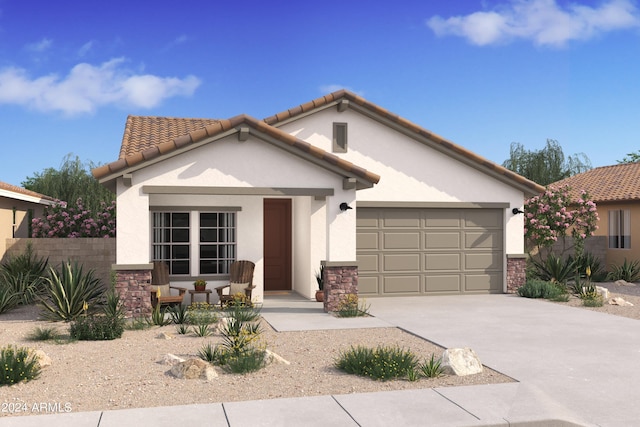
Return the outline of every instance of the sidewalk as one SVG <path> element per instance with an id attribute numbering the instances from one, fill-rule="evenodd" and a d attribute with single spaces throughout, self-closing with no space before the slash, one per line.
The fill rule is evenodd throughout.
<path id="1" fill-rule="evenodd" d="M 635 404 L 635 392 L 640 381 L 640 370 L 636 369 L 640 334 L 638 321 L 509 295 L 488 295 L 409 298 L 373 298 L 368 300 L 373 318 L 337 319 L 324 314 L 318 304 L 292 297 L 268 298 L 263 309 L 263 316 L 277 330 L 360 328 L 396 326 L 446 347 L 472 347 L 484 364 L 517 380 L 513 383 L 477 386 L 455 387 L 212 404 L 37 416 L 0 418 L 0 426 L 50 426 L 54 427 L 95 426 L 173 426 L 177 424 L 199 426 L 422 426 L 511 426 L 518 425 L 571 426 L 640 426 L 640 405 Z"/>

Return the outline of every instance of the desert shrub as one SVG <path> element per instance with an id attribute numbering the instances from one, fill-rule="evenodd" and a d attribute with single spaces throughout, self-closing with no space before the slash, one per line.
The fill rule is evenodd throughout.
<path id="1" fill-rule="evenodd" d="M 544 261 L 540 261 L 534 258 L 529 258 L 534 270 L 534 277 L 546 281 L 550 281 L 565 284 L 575 273 L 575 262 L 571 258 L 565 259 L 557 256 L 553 253 L 549 253 Z"/>
<path id="2" fill-rule="evenodd" d="M 124 329 L 124 322 L 120 319 L 112 318 L 102 315 L 92 315 L 90 316 L 81 316 L 71 323 L 70 330 L 71 338 L 79 340 L 95 341 L 100 340 L 113 340 L 122 336 Z"/>
<path id="3" fill-rule="evenodd" d="M 230 355 L 226 362 L 225 369 L 233 373 L 238 373 L 240 374 L 257 371 L 265 366 L 265 350 L 260 348 L 252 347 L 247 349 L 243 352 L 237 355 Z"/>
<path id="4" fill-rule="evenodd" d="M 207 343 L 198 351 L 197 356 L 201 359 L 208 362 L 213 364 L 220 365 L 226 363 L 226 360 L 221 360 L 223 357 L 221 353 L 221 348 L 217 345 L 212 345 L 211 343 Z"/>
<path id="5" fill-rule="evenodd" d="M 590 280 L 597 282 L 601 282 L 606 280 L 607 273 L 599 259 L 589 252 L 585 252 L 574 260 L 571 256 L 570 258 L 574 263 L 574 269 L 582 275 L 588 270 L 590 271 Z"/>
<path id="6" fill-rule="evenodd" d="M 105 300 L 103 308 L 104 315 L 109 318 L 118 320 L 123 323 L 125 316 L 125 310 L 124 305 L 121 299 L 119 294 L 113 288 L 105 293 Z"/>
<path id="7" fill-rule="evenodd" d="M 153 326 L 153 324 L 150 317 L 146 316 L 140 316 L 138 317 L 134 317 L 124 324 L 125 329 L 130 330 L 143 330 L 148 329 Z"/>
<path id="8" fill-rule="evenodd" d="M 423 376 L 430 378 L 435 378 L 439 377 L 443 375 L 442 359 L 440 358 L 436 359 L 433 353 L 430 358 L 425 360 L 420 366 L 420 370 Z"/>
<path id="9" fill-rule="evenodd" d="M 582 298 L 582 300 L 583 306 L 588 307 L 599 307 L 603 306 L 604 301 L 602 295 L 600 295 L 596 293 L 595 295 L 591 294 Z"/>
<path id="10" fill-rule="evenodd" d="M 195 335 L 201 337 L 206 337 L 212 334 L 212 332 L 210 329 L 208 324 L 204 323 L 202 324 L 195 325 L 194 324 L 193 329 Z"/>
<path id="11" fill-rule="evenodd" d="M 250 306 L 234 305 L 227 305 L 224 310 L 227 316 L 232 318 L 240 322 L 255 322 L 260 318 L 260 314 L 261 308 L 255 305 Z"/>
<path id="12" fill-rule="evenodd" d="M 43 292 L 44 282 L 44 277 L 48 260 L 37 256 L 34 254 L 31 243 L 28 243 L 24 252 L 16 255 L 8 255 L 7 258 L 0 267 L 0 287 L 6 287 L 12 290 L 19 295 L 19 304 L 30 304 L 34 302 L 38 296 Z"/>
<path id="13" fill-rule="evenodd" d="M 8 311 L 14 308 L 19 304 L 20 300 L 20 296 L 9 287 L 6 287 L 2 284 L 0 284 L 0 314 L 4 312 Z"/>
<path id="14" fill-rule="evenodd" d="M 57 340 L 60 338 L 60 334 L 57 328 L 51 327 L 36 327 L 28 334 L 27 338 L 32 341 L 40 341 Z"/>
<path id="15" fill-rule="evenodd" d="M 518 295 L 527 298 L 534 298 L 555 299 L 562 295 L 567 293 L 566 288 L 562 285 L 543 280 L 529 279 L 517 291 Z"/>
<path id="16" fill-rule="evenodd" d="M 215 323 L 218 321 L 218 315 L 215 306 L 205 302 L 197 302 L 188 306 L 186 315 L 185 319 L 186 323 L 194 325 L 200 325 L 204 324 L 207 325 Z"/>
<path id="17" fill-rule="evenodd" d="M 151 318 L 151 324 L 158 326 L 165 326 L 171 323 L 173 321 L 166 317 L 166 309 L 163 310 L 158 302 L 152 311 Z"/>
<path id="18" fill-rule="evenodd" d="M 396 347 L 385 347 L 379 346 L 374 349 L 361 346 L 357 346 L 341 353 L 335 362 L 335 367 L 347 373 L 369 377 L 378 380 L 384 381 L 395 378 L 400 378 L 405 376 L 409 370 L 415 370 L 418 364 L 418 360 L 412 352 Z"/>
<path id="19" fill-rule="evenodd" d="M 17 383 L 30 381 L 36 378 L 40 375 L 41 369 L 40 365 L 35 356 L 31 354 L 27 348 L 9 345 L 0 349 L 0 367 L 4 367 L 0 371 L 0 386 L 6 385 L 9 386 Z"/>
<path id="20" fill-rule="evenodd" d="M 188 321 L 188 310 L 185 306 L 181 304 L 177 304 L 169 308 L 168 311 L 171 317 L 173 323 L 180 325 L 186 324 Z"/>
<path id="21" fill-rule="evenodd" d="M 630 262 L 625 258 L 623 264 L 618 266 L 614 265 L 611 266 L 611 270 L 608 275 L 606 279 L 615 281 L 618 280 L 624 280 L 628 282 L 634 282 L 640 280 L 640 261 L 636 260 Z"/>
<path id="22" fill-rule="evenodd" d="M 90 270 L 85 273 L 80 264 L 67 262 L 61 265 L 59 271 L 49 266 L 49 274 L 45 281 L 44 292 L 40 302 L 44 312 L 44 317 L 54 321 L 72 321 L 102 302 L 103 292 L 101 281 L 94 276 L 94 271 Z"/>
<path id="23" fill-rule="evenodd" d="M 188 326 L 186 324 L 182 323 L 177 325 L 176 328 L 177 333 L 183 335 L 187 334 L 189 330 Z"/>
<path id="24" fill-rule="evenodd" d="M 336 317 L 352 317 L 369 316 L 369 307 L 364 300 L 359 300 L 358 295 L 354 294 L 347 294 L 342 297 L 338 304 L 336 312 Z"/>

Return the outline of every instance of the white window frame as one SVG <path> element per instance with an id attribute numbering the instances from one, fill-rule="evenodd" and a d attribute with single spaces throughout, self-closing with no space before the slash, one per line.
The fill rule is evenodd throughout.
<path id="1" fill-rule="evenodd" d="M 608 245 L 609 249 L 630 249 L 631 245 L 630 238 L 631 240 L 630 225 L 630 209 L 620 209 L 616 210 L 608 210 Z"/>

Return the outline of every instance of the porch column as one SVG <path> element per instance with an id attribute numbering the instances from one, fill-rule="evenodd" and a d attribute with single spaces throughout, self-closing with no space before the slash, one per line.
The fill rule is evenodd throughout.
<path id="1" fill-rule="evenodd" d="M 136 317 L 141 317 L 150 315 L 152 311 L 150 291 L 152 264 L 137 264 L 135 265 L 113 265 L 112 269 L 116 272 L 116 291 L 124 305 L 125 311 L 125 317 L 129 318 Z"/>
<path id="2" fill-rule="evenodd" d="M 358 271 L 357 262 L 334 261 L 336 262 L 322 261 L 324 268 L 324 312 L 336 312 L 340 302 L 347 294 L 352 294 L 357 296 L 358 292 L 357 286 L 358 282 Z"/>
<path id="3" fill-rule="evenodd" d="M 507 293 L 515 293 L 517 289 L 525 284 L 526 280 L 526 264 L 527 254 L 507 254 L 507 275 L 506 279 L 507 283 Z"/>

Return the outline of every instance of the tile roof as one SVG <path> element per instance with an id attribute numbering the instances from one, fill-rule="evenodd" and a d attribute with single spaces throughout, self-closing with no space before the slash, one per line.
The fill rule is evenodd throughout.
<path id="1" fill-rule="evenodd" d="M 119 160 L 93 169 L 92 174 L 98 179 L 121 172 L 130 167 L 138 165 L 162 155 L 193 144 L 236 128 L 242 125 L 246 125 L 289 145 L 318 159 L 374 184 L 380 180 L 379 176 L 339 157 L 323 150 L 248 115 L 240 115 L 230 119 L 220 120 L 214 120 L 209 124 L 174 138 L 166 137 L 155 138 L 153 133 L 146 133 L 143 138 L 137 137 L 143 133 L 135 127 L 142 122 L 147 125 L 146 132 L 153 132 L 155 125 L 161 127 L 165 135 L 174 134 L 176 128 L 182 128 L 186 123 L 180 123 L 180 119 L 171 119 L 166 123 L 162 123 L 162 118 L 154 118 L 147 120 L 133 116 L 129 116 Z M 131 153 L 123 157 L 122 153 Z M 184 121 L 190 122 L 191 118 Z"/>
<path id="2" fill-rule="evenodd" d="M 582 190 L 586 190 L 595 202 L 635 201 L 640 200 L 640 163 L 631 163 L 627 164 L 620 164 L 595 168 L 583 173 L 575 175 L 552 184 L 553 186 L 569 185 L 574 196 L 578 195 Z"/>
<path id="3" fill-rule="evenodd" d="M 544 187 L 520 175 L 466 149 L 399 116 L 353 93 L 343 89 L 308 102 L 264 119 L 267 124 L 276 125 L 280 122 L 294 118 L 310 111 L 344 99 L 394 123 L 401 126 L 414 133 L 428 139 L 445 151 L 460 155 L 478 165 L 480 170 L 490 171 L 503 176 L 529 189 L 533 195 L 544 191 Z"/>
<path id="4" fill-rule="evenodd" d="M 505 179 L 526 188 L 532 195 L 544 191 L 543 187 L 450 141 L 443 138 L 346 90 L 340 90 L 269 117 L 261 121 L 246 115 L 242 115 L 226 120 L 128 116 L 118 160 L 93 170 L 93 176 L 99 179 L 122 172 L 126 169 L 141 164 L 146 161 L 229 130 L 242 124 L 246 124 L 283 142 L 352 173 L 373 183 L 377 183 L 380 177 L 334 155 L 320 149 L 277 129 L 277 125 L 282 122 L 344 100 L 394 123 L 419 136 L 425 138 L 443 151 L 466 159 L 478 169 L 501 176 Z"/>
<path id="5" fill-rule="evenodd" d="M 0 190 L 3 190 L 21 195 L 33 197 L 45 200 L 53 201 L 54 199 L 51 197 L 20 187 L 0 181 Z"/>

